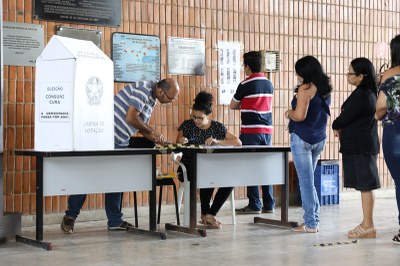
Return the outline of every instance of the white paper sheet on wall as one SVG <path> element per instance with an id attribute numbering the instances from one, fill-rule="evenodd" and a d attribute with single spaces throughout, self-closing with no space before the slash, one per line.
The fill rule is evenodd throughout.
<path id="1" fill-rule="evenodd" d="M 230 104 L 230 102 L 235 92 L 237 87 L 241 80 L 240 79 L 241 64 L 240 63 L 240 42 L 218 42 L 219 56 L 219 82 L 218 86 L 219 90 L 219 104 L 224 105 Z"/>

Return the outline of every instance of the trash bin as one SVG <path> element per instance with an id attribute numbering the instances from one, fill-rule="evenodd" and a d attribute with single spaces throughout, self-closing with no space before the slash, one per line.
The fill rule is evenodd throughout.
<path id="1" fill-rule="evenodd" d="M 339 183 L 339 160 L 319 160 L 316 168 L 314 174 L 314 184 L 316 188 L 319 200 L 321 206 L 324 205 L 335 205 L 339 204 L 339 192 L 340 188 Z"/>

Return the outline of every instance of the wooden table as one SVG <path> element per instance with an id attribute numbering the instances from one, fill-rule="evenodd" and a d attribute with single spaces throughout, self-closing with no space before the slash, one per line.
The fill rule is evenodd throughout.
<path id="1" fill-rule="evenodd" d="M 206 230 L 197 228 L 197 212 L 196 191 L 200 188 L 225 187 L 271 185 L 281 185 L 281 219 L 277 220 L 258 217 L 253 218 L 255 223 L 261 223 L 279 226 L 292 227 L 298 226 L 296 222 L 289 222 L 288 219 L 289 194 L 288 155 L 290 151 L 290 147 L 253 146 L 231 147 L 211 147 L 213 146 L 199 149 L 191 148 L 184 148 L 179 150 L 193 155 L 194 174 L 191 178 L 190 183 L 190 223 L 189 227 L 175 225 L 169 223 L 165 226 L 167 230 L 173 230 L 197 235 L 206 236 Z"/>
<path id="2" fill-rule="evenodd" d="M 59 151 L 53 152 L 47 151 L 25 150 L 15 150 L 14 154 L 18 156 L 28 156 L 36 158 L 36 238 L 32 239 L 22 236 L 17 236 L 16 241 L 50 250 L 52 249 L 51 243 L 43 241 L 43 196 L 119 192 L 142 191 L 149 191 L 149 230 L 145 230 L 133 227 L 127 232 L 157 236 L 162 239 L 166 239 L 166 233 L 156 231 L 156 155 L 160 153 L 157 149 L 115 149 L 115 150 L 97 151 Z"/>

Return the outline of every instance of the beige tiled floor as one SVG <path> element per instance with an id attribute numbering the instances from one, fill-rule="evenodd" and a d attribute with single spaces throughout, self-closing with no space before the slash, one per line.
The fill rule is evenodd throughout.
<path id="1" fill-rule="evenodd" d="M 345 244 L 348 240 L 345 233 L 361 221 L 361 207 L 359 199 L 341 200 L 340 205 L 322 206 L 320 234 L 305 234 L 293 233 L 290 229 L 253 224 L 253 216 L 237 216 L 237 224 L 232 226 L 229 210 L 225 209 L 220 213 L 219 220 L 225 224 L 222 230 L 207 230 L 208 236 L 204 238 L 168 231 L 168 240 L 162 240 L 120 232 L 107 232 L 104 221 L 76 223 L 76 234 L 66 235 L 59 230 L 59 224 L 45 225 L 44 240 L 53 242 L 53 251 L 47 251 L 11 241 L 0 246 L 0 265 L 8 265 L 170 265 L 343 265 L 399 265 L 400 257 L 400 245 L 394 245 L 390 240 L 398 230 L 396 201 L 393 197 L 377 198 L 375 216 L 379 236 L 375 239 L 361 239 L 356 243 Z M 289 211 L 290 220 L 300 221 L 303 213 L 301 207 L 291 207 Z M 34 237 L 34 227 L 23 227 L 23 235 Z M 140 227 L 146 227 L 148 217 L 140 217 Z M 162 216 L 162 222 L 175 220 L 173 215 Z M 262 216 L 279 218 L 279 210 L 273 214 L 262 214 Z M 239 206 L 246 202 L 236 202 Z M 164 230 L 163 223 L 159 230 Z"/>

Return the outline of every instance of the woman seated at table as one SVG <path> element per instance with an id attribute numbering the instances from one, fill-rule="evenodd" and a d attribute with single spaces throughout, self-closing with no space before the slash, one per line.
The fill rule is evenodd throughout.
<path id="1" fill-rule="evenodd" d="M 210 116 L 212 109 L 213 96 L 209 93 L 202 91 L 195 98 L 191 113 L 191 119 L 184 121 L 178 129 L 178 134 L 176 142 L 184 144 L 205 145 L 209 146 L 213 145 L 232 146 L 241 146 L 241 142 L 239 138 L 230 133 L 222 123 L 212 120 Z M 225 187 L 217 189 L 218 190 L 210 207 L 210 204 L 214 188 L 208 188 L 200 189 L 201 213 L 201 219 L 200 223 L 204 224 L 210 227 L 220 229 L 222 225 L 215 217 L 232 191 L 233 187 Z M 193 173 L 193 165 L 190 154 L 184 152 L 181 161 L 186 167 L 189 181 Z M 178 168 L 178 174 L 183 182 L 182 173 L 182 169 Z"/>

